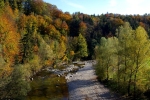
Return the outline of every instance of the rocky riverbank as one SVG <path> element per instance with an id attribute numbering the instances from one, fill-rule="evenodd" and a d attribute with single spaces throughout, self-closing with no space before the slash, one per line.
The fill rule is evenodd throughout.
<path id="1" fill-rule="evenodd" d="M 95 74 L 95 72 L 93 68 L 93 63 L 94 63 L 96 62 L 91 63 L 93 62 L 86 62 L 84 66 L 84 68 L 79 69 L 76 73 L 72 74 L 69 74 L 65 77 L 67 77 L 67 81 L 69 93 L 69 100 L 114 100 L 118 99 L 116 95 L 110 91 L 103 85 L 98 82 L 97 77 Z"/>

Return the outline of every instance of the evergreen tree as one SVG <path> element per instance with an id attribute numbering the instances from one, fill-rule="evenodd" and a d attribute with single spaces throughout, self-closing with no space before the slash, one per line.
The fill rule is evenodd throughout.
<path id="1" fill-rule="evenodd" d="M 85 38 L 81 35 L 83 34 L 79 34 L 78 38 L 77 49 L 77 53 L 76 51 L 77 57 L 82 58 L 83 57 L 87 57 L 88 56 L 87 45 Z"/>

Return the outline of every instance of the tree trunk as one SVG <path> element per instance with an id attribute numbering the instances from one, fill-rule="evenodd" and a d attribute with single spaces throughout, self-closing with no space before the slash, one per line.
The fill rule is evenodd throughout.
<path id="1" fill-rule="evenodd" d="M 108 71 L 109 67 L 107 65 L 107 81 L 109 78 L 109 72 Z"/>
<path id="2" fill-rule="evenodd" d="M 127 88 L 128 96 L 132 95 L 131 94 L 130 92 L 131 84 L 132 72 L 132 70 L 131 70 L 129 79 Z"/>
<path id="3" fill-rule="evenodd" d="M 134 93 L 133 91 L 134 95 L 133 94 L 135 100 L 136 96 L 136 83 L 137 73 L 138 69 L 136 69 L 134 77 Z"/>
<path id="4" fill-rule="evenodd" d="M 125 63 L 124 74 L 124 84 L 126 81 L 126 73 L 127 65 L 126 58 L 126 54 L 125 57 L 125 61 L 124 65 Z"/>
<path id="5" fill-rule="evenodd" d="M 136 83 L 137 75 L 139 67 L 139 53 L 140 49 L 139 48 L 138 53 L 136 57 L 136 65 L 134 78 L 134 100 L 136 97 Z"/>
<path id="6" fill-rule="evenodd" d="M 117 89 L 119 90 L 120 77 L 119 70 L 120 72 L 120 64 L 119 53 L 118 55 L 118 60 L 117 71 L 118 71 L 117 74 Z"/>
<path id="7" fill-rule="evenodd" d="M 109 78 L 109 68 L 110 58 L 109 56 L 107 63 L 107 82 Z"/>

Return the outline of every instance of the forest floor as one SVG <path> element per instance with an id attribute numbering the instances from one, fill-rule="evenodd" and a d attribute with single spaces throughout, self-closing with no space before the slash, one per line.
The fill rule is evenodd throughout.
<path id="1" fill-rule="evenodd" d="M 97 80 L 97 76 L 95 75 L 95 71 L 94 71 L 92 62 L 85 62 L 85 64 L 83 68 L 79 69 L 76 73 L 70 74 L 67 75 L 66 78 L 67 76 L 67 81 L 69 93 L 69 100 L 119 100 L 121 99 L 117 96 Z"/>

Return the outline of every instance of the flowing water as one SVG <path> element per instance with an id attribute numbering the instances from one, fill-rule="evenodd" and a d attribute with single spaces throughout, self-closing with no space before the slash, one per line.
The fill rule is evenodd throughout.
<path id="1" fill-rule="evenodd" d="M 29 92 L 27 97 L 26 100 L 68 100 L 69 94 L 67 84 L 67 80 L 66 82 L 65 75 L 68 73 L 72 73 L 76 72 L 79 68 L 82 68 L 84 64 L 80 63 L 81 64 L 74 63 L 74 64 L 67 67 L 63 67 L 65 66 L 59 68 L 59 70 L 62 70 L 60 71 L 56 74 L 56 73 L 53 72 L 48 70 L 43 70 L 35 75 L 33 78 L 33 79 L 30 84 L 31 86 L 31 91 Z M 59 76 L 59 75 L 58 73 L 62 74 L 62 73 L 64 70 L 65 68 L 65 72 L 63 74 L 65 76 Z M 57 70 L 56 68 L 55 72 Z"/>
<path id="2" fill-rule="evenodd" d="M 38 73 L 33 77 L 33 81 L 31 81 L 31 86 L 32 90 L 28 93 L 27 100 L 67 100 L 68 96 L 68 89 L 65 77 L 59 77 L 55 74 L 54 74 L 51 72 L 44 70 Z"/>

